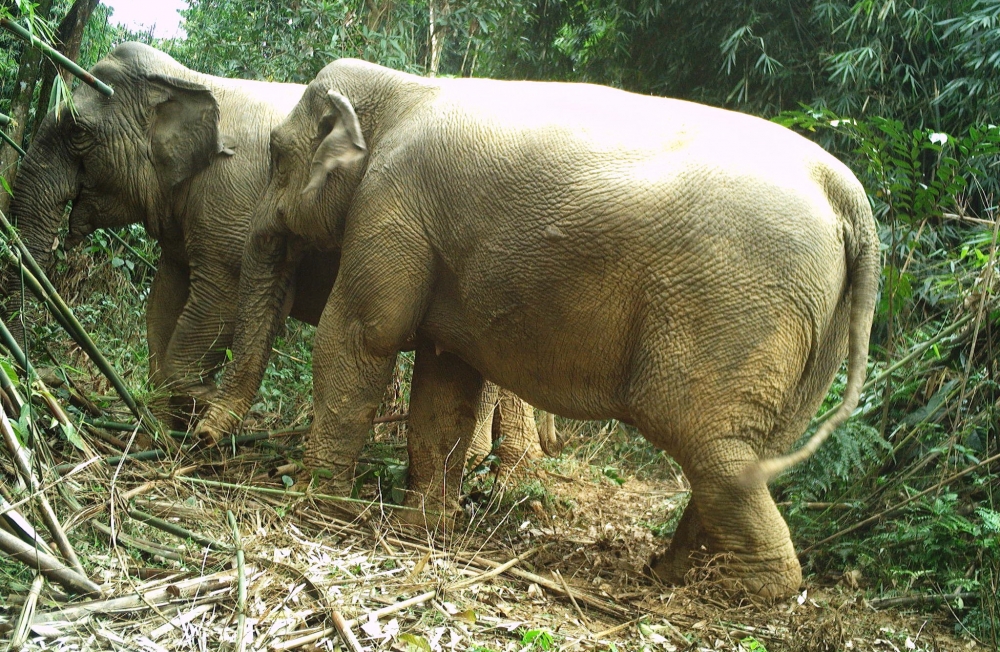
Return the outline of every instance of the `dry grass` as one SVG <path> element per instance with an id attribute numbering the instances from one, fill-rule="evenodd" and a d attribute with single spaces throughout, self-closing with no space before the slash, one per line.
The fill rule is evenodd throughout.
<path id="1" fill-rule="evenodd" d="M 621 467 L 611 474 L 593 463 L 596 451 L 583 445 L 562 460 L 549 460 L 472 490 L 466 507 L 473 515 L 454 528 L 433 532 L 400 528 L 379 502 L 372 502 L 358 518 L 346 519 L 337 504 L 286 491 L 274 469 L 285 468 L 296 447 L 294 438 L 281 438 L 232 452 L 192 455 L 146 464 L 131 461 L 111 468 L 97 463 L 59 482 L 84 508 L 64 521 L 91 575 L 113 599 L 65 603 L 51 586 L 43 589 L 24 649 L 93 650 L 217 650 L 346 649 L 331 619 L 335 613 L 346 619 L 362 648 L 374 650 L 570 650 L 751 650 L 907 649 L 952 650 L 966 645 L 948 636 L 944 611 L 931 618 L 874 612 L 858 591 L 845 586 L 809 587 L 798 599 L 776 605 L 732 604 L 714 590 L 711 569 L 683 588 L 660 587 L 641 573 L 648 555 L 666 540 L 654 535 L 650 524 L 667 522 L 684 501 L 685 488 L 673 479 L 674 469 L 663 465 L 660 476 L 640 479 Z M 229 510 L 234 514 L 245 562 L 245 635 L 239 644 L 238 571 Z M 24 591 L 9 576 L 0 626 L 9 638 L 21 611 Z M 138 519 L 133 509 L 175 525 L 174 535 Z M 68 448 L 53 453 L 56 461 L 81 460 L 81 453 Z M 113 525 L 116 542 L 93 528 L 96 522 Z M 96 451 L 109 445 L 100 438 L 84 435 Z M 393 606 L 416 597 L 405 610 Z M 652 474 L 651 464 L 643 462 L 644 476 Z"/>

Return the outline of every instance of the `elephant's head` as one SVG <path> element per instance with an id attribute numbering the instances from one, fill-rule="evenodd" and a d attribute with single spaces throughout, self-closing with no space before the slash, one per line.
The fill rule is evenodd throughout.
<path id="1" fill-rule="evenodd" d="M 197 432 L 204 438 L 215 441 L 225 432 L 233 430 L 249 408 L 262 379 L 272 342 L 280 326 L 283 305 L 290 304 L 294 272 L 300 259 L 302 238 L 308 234 L 310 244 L 327 250 L 340 248 L 346 216 L 359 182 L 363 177 L 369 152 L 362 126 L 348 93 L 331 89 L 324 76 L 336 63 L 328 67 L 306 90 L 301 100 L 281 124 L 272 130 L 270 142 L 270 178 L 250 221 L 251 229 L 245 246 L 240 281 L 240 314 L 233 344 L 234 360 L 227 368 L 217 402 L 206 414 Z M 371 102 L 370 96 L 361 91 L 362 102 Z"/>
<path id="2" fill-rule="evenodd" d="M 227 152 L 218 135 L 219 107 L 210 89 L 196 81 L 199 76 L 157 50 L 141 44 L 129 43 L 121 45 L 92 69 L 93 74 L 116 89 L 112 98 L 103 96 L 88 86 L 80 86 L 73 94 L 74 111 L 63 105 L 45 117 L 23 163 L 17 178 L 11 212 L 26 246 L 42 265 L 53 250 L 67 204 L 72 201 L 70 219 L 71 242 L 101 227 L 117 227 L 140 222 L 156 237 L 168 227 L 172 200 L 180 186 L 208 165 L 215 156 Z"/>
<path id="3" fill-rule="evenodd" d="M 299 103 L 286 120 L 272 131 L 270 145 L 271 177 L 252 222 L 256 231 L 263 225 L 273 225 L 274 229 L 296 231 L 309 224 L 323 225 L 327 231 L 326 245 L 338 246 L 343 226 L 343 221 L 368 154 L 368 149 L 357 114 L 350 100 L 343 94 L 313 82 Z"/>

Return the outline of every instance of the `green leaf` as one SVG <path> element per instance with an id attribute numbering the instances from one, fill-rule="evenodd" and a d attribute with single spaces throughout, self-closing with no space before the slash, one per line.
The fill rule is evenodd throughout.
<path id="1" fill-rule="evenodd" d="M 407 652 L 431 652 L 431 647 L 428 641 L 424 637 L 417 635 L 406 633 L 399 635 L 399 640 L 406 644 Z"/>
<path id="2" fill-rule="evenodd" d="M 85 451 L 85 445 L 77 429 L 71 423 L 63 424 L 59 423 L 60 427 L 64 435 L 69 442 L 80 451 Z"/>

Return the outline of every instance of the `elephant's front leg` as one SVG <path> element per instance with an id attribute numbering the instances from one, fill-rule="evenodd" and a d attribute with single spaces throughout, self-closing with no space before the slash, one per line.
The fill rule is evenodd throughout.
<path id="1" fill-rule="evenodd" d="M 165 355 L 164 372 L 174 397 L 173 406 L 180 417 L 188 420 L 215 396 L 216 386 L 213 377 L 224 361 L 226 349 L 232 344 L 236 306 L 231 290 L 237 283 L 237 279 L 210 273 L 211 281 L 193 272 L 189 296 L 177 321 Z"/>
<path id="2" fill-rule="evenodd" d="M 392 376 L 398 348 L 406 338 L 408 325 L 381 330 L 375 324 L 386 328 L 389 323 L 400 324 L 391 305 L 380 306 L 369 304 L 358 306 L 344 296 L 342 285 L 337 285 L 321 317 L 316 333 L 313 354 L 314 420 L 305 443 L 304 464 L 317 476 L 324 492 L 336 495 L 350 495 L 356 462 L 365 443 L 376 411 Z"/>
<path id="3" fill-rule="evenodd" d="M 168 385 L 167 355 L 168 348 L 179 318 L 187 301 L 189 293 L 189 277 L 186 265 L 176 262 L 164 251 L 151 286 L 146 313 L 146 334 L 148 350 L 149 378 L 153 386 L 159 388 Z M 158 418 L 173 421 L 173 416 L 165 409 L 155 408 Z"/>
<path id="4" fill-rule="evenodd" d="M 420 511 L 403 511 L 402 516 L 406 521 L 423 523 L 426 515 L 428 523 L 433 524 L 442 516 L 448 518 L 460 508 L 458 502 L 467 450 L 477 427 L 477 409 L 484 386 L 481 374 L 453 354 L 445 352 L 437 354 L 431 344 L 419 346 L 416 353 L 410 400 L 408 444 L 409 454 L 409 488 L 404 505 Z"/>

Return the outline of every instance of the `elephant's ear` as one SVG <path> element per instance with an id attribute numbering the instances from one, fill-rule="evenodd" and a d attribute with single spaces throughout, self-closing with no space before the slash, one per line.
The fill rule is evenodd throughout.
<path id="1" fill-rule="evenodd" d="M 328 110 L 320 120 L 318 137 L 322 140 L 315 153 L 310 166 L 310 176 L 308 184 L 302 192 L 303 195 L 312 195 L 322 188 L 331 172 L 363 160 L 368 151 L 355 110 L 348 99 L 331 89 L 327 94 Z"/>
<path id="2" fill-rule="evenodd" d="M 164 75 L 152 74 L 146 77 L 155 90 L 152 94 L 152 109 L 150 127 L 150 139 L 152 160 L 163 188 L 170 189 L 207 167 L 215 156 L 226 151 L 219 133 L 220 108 L 210 89 L 203 85 Z"/>

